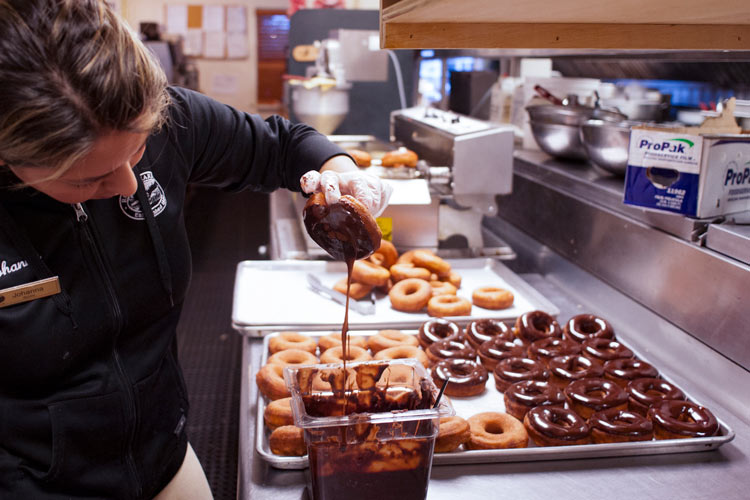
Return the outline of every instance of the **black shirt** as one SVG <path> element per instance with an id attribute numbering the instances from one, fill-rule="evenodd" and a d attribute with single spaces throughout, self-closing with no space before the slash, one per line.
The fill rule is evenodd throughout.
<path id="1" fill-rule="evenodd" d="M 144 157 L 135 169 L 140 179 L 137 196 L 88 201 L 78 206 L 60 203 L 31 188 L 16 189 L 9 185 L 7 171 L 0 182 L 0 290 L 58 275 L 63 293 L 0 309 L 0 498 L 151 498 L 163 488 L 181 466 L 186 447 L 185 425 L 188 411 L 184 381 L 176 357 L 175 331 L 190 278 L 191 260 L 183 216 L 186 188 L 192 183 L 219 187 L 229 191 L 248 189 L 267 192 L 280 188 L 298 190 L 301 175 L 343 152 L 311 128 L 275 117 L 265 120 L 236 110 L 194 92 L 173 88 L 168 123 L 148 140 Z"/>

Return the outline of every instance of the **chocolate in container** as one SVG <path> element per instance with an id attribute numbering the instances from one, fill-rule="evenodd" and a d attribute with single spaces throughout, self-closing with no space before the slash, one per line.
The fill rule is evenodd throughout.
<path id="1" fill-rule="evenodd" d="M 422 365 L 414 360 L 399 360 L 347 363 L 346 372 L 341 364 L 311 365 L 285 368 L 285 379 L 292 395 L 292 409 L 295 425 L 304 430 L 310 468 L 309 485 L 311 497 L 315 500 L 327 500 L 337 498 L 412 500 L 426 497 L 439 418 L 455 414 L 449 400 L 443 399 L 434 407 L 435 399 L 439 391 Z"/>

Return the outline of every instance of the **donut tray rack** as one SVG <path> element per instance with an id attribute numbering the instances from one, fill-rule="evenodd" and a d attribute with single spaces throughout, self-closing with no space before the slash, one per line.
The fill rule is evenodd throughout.
<path id="1" fill-rule="evenodd" d="M 344 306 L 314 292 L 307 282 L 307 273 L 313 274 L 329 289 L 339 280 L 347 276 L 344 262 L 287 260 L 283 261 L 243 261 L 238 264 L 235 281 L 232 318 L 233 329 L 247 336 L 261 336 L 280 331 L 331 331 L 340 330 L 344 317 Z M 462 283 L 457 294 L 470 300 L 472 291 L 483 286 L 495 286 L 510 290 L 514 295 L 514 304 L 509 309 L 489 310 L 474 306 L 471 315 L 452 319 L 464 322 L 484 317 L 510 322 L 526 312 L 542 310 L 556 317 L 560 310 L 516 274 L 498 260 L 476 258 L 472 259 L 447 259 L 453 269 L 462 276 Z M 429 318 L 426 312 L 412 313 L 398 311 L 392 308 L 387 294 L 377 293 L 372 298 L 375 308 L 375 314 L 367 315 L 349 310 L 349 330 L 416 329 Z"/>
<path id="2" fill-rule="evenodd" d="M 717 435 L 709 437 L 617 443 L 543 447 L 537 446 L 530 439 L 528 448 L 488 450 L 465 450 L 461 448 L 457 451 L 446 453 L 434 453 L 433 465 L 493 463 L 636 456 L 697 452 L 714 450 L 734 439 L 735 432 L 715 413 L 720 427 Z M 267 403 L 257 390 L 256 441 L 256 452 L 273 467 L 280 469 L 304 469 L 308 467 L 307 456 L 293 457 L 274 455 L 270 450 L 268 439 L 270 432 L 265 428 L 263 414 Z M 451 397 L 451 402 L 457 415 L 466 418 L 478 413 L 488 411 L 505 412 L 503 394 L 496 389 L 491 373 L 486 388 L 481 395 L 465 398 Z M 259 367 L 266 363 L 268 356 L 268 341 L 275 334 L 263 338 L 263 353 Z M 618 341 L 632 350 L 640 360 L 649 361 L 618 336 Z M 377 330 L 350 332 L 350 335 L 375 335 Z M 316 332 L 301 332 L 316 340 L 326 333 Z M 702 404 L 681 387 L 680 387 L 690 401 Z M 406 328 L 401 328 L 403 332 L 416 335 L 417 331 Z M 660 372 L 660 377 L 675 385 L 673 381 Z M 254 377 L 251 383 L 255 384 Z"/>

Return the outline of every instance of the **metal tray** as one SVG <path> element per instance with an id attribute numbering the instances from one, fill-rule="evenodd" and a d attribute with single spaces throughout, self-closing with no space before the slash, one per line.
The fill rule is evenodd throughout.
<path id="1" fill-rule="evenodd" d="M 647 441 L 551 447 L 538 447 L 530 440 L 528 448 L 491 450 L 462 450 L 446 453 L 434 453 L 432 465 L 515 462 L 612 457 L 681 453 L 713 450 L 734 439 L 735 433 L 725 422 L 717 417 L 720 427 L 718 435 L 712 437 Z M 259 455 L 273 467 L 281 469 L 305 469 L 308 465 L 307 456 L 299 457 L 288 457 L 275 455 L 270 451 L 268 440 L 270 433 L 264 426 L 263 415 L 266 405 L 263 397 L 258 391 L 256 425 L 256 449 Z M 495 387 L 494 378 L 490 375 L 486 390 L 479 396 L 465 398 L 451 397 L 451 402 L 458 415 L 466 418 L 484 411 L 505 412 L 503 396 Z M 260 367 L 266 364 L 268 354 L 268 342 L 272 335 L 264 338 Z M 649 361 L 625 343 L 618 335 L 618 341 L 630 348 L 639 359 Z M 378 331 L 350 332 L 350 335 L 372 335 Z M 701 404 L 681 387 L 688 399 Z M 666 376 L 660 371 L 661 378 L 676 385 Z M 323 335 L 314 332 L 311 337 L 316 339 Z M 416 334 L 416 331 L 402 330 L 406 333 Z M 254 376 L 250 383 L 255 383 Z"/>
<path id="2" fill-rule="evenodd" d="M 328 287 L 346 275 L 346 265 L 341 262 L 319 261 L 243 261 L 238 264 L 234 290 L 232 325 L 238 332 L 249 335 L 261 336 L 274 331 L 296 330 L 313 331 L 329 331 L 340 329 L 344 319 L 344 306 L 315 293 L 307 284 L 306 273 L 313 273 Z M 462 277 L 462 285 L 456 294 L 470 299 L 473 289 L 483 286 L 495 286 L 511 290 L 515 296 L 513 307 L 501 310 L 488 310 L 474 306 L 471 316 L 453 318 L 461 323 L 480 318 L 490 318 L 510 321 L 527 312 L 541 309 L 556 317 L 560 310 L 517 275 L 496 259 L 474 259 L 448 259 L 452 266 Z M 425 312 L 409 313 L 393 310 L 387 295 L 377 293 L 375 303 L 375 315 L 362 315 L 350 309 L 349 324 L 351 330 L 372 330 L 392 328 L 415 329 L 430 317 Z"/>

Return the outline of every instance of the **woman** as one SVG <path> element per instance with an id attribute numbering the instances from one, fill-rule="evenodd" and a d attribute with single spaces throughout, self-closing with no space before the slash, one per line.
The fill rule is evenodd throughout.
<path id="1" fill-rule="evenodd" d="M 216 186 L 228 191 L 297 189 L 304 173 L 307 193 L 324 188 L 331 203 L 342 192 L 355 194 L 375 215 L 383 210 L 390 192 L 377 178 L 360 174 L 349 157 L 311 128 L 274 117 L 264 121 L 183 89 L 168 88 L 163 74 L 145 48 L 103 0 L 0 0 L 0 297 L 0 415 L 0 499 L 103 498 L 211 498 L 210 490 L 185 434 L 188 411 L 184 381 L 176 357 L 175 331 L 190 278 L 190 256 L 183 218 L 185 194 L 188 183 Z"/>

